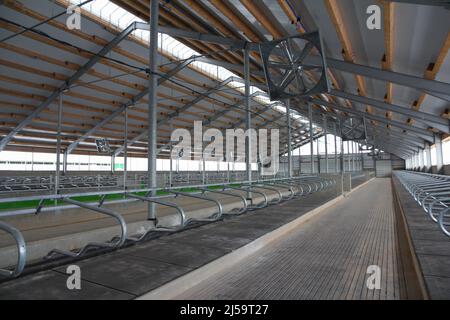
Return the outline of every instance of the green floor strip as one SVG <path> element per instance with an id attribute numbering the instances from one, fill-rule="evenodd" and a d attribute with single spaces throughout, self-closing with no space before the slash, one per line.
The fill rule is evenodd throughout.
<path id="1" fill-rule="evenodd" d="M 0 203 L 0 211 L 8 211 L 26 209 L 36 208 L 39 204 L 39 200 L 34 200 L 30 201 L 24 201 L 12 202 Z M 99 202 L 102 196 L 93 196 L 87 196 L 73 197 L 72 199 L 77 201 L 86 203 L 93 202 Z M 44 200 L 44 207 L 58 206 L 62 206 L 67 204 L 62 200 Z M 111 194 L 106 196 L 105 201 L 119 200 L 123 198 L 123 194 Z M 200 192 L 201 190 L 196 188 L 192 188 L 186 187 L 177 191 L 188 193 Z M 161 189 L 160 191 L 157 191 L 157 196 L 169 195 L 170 193 Z M 220 189 L 224 186 L 218 185 L 208 187 L 208 189 L 215 190 Z M 148 192 L 139 192 L 134 194 L 141 196 L 145 196 Z M 239 184 L 234 184 L 233 187 L 239 187 Z"/>

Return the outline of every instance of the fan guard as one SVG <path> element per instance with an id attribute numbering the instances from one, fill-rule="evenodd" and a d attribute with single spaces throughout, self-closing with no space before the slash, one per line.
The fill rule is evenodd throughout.
<path id="1" fill-rule="evenodd" d="M 95 141 L 98 153 L 101 154 L 111 154 L 111 150 L 109 142 L 106 138 L 102 138 L 100 139 L 96 139 Z"/>
<path id="2" fill-rule="evenodd" d="M 347 117 L 342 122 L 342 141 L 365 141 L 367 138 L 367 134 L 366 123 L 365 118 L 351 117 Z"/>
<path id="3" fill-rule="evenodd" d="M 263 61 L 266 80 L 271 100 L 278 100 L 296 97 L 302 97 L 329 92 L 326 63 L 319 31 L 309 33 L 260 44 L 260 50 Z"/>

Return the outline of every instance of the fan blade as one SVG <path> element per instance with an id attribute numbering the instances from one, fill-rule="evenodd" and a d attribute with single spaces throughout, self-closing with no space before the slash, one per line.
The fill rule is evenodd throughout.
<path id="1" fill-rule="evenodd" d="M 306 58 L 313 48 L 314 47 L 312 43 L 310 42 L 308 42 L 303 49 L 299 57 L 296 61 L 296 63 L 301 63 Z"/>
<path id="2" fill-rule="evenodd" d="M 288 42 L 286 41 L 282 41 L 280 44 L 281 47 L 285 53 L 286 56 L 291 64 L 295 63 L 294 62 L 294 59 L 289 47 Z"/>
<path id="3" fill-rule="evenodd" d="M 318 69 L 323 70 L 323 67 L 322 66 L 314 65 L 305 65 L 303 64 L 301 65 L 302 69 L 309 71 L 310 70 Z"/>
<path id="4" fill-rule="evenodd" d="M 284 91 L 284 90 L 294 79 L 295 75 L 295 71 L 293 70 L 289 70 L 284 77 L 281 82 L 279 86 L 280 89 Z"/>
<path id="5" fill-rule="evenodd" d="M 289 64 L 278 62 L 270 62 L 268 63 L 269 67 L 271 67 L 281 69 L 290 69 L 293 67 Z"/>
<path id="6" fill-rule="evenodd" d="M 297 70 L 295 72 L 295 77 L 298 89 L 299 89 L 298 91 L 299 93 L 303 93 L 306 92 L 306 87 L 305 85 L 302 77 L 301 74 L 298 73 L 301 71 Z"/>

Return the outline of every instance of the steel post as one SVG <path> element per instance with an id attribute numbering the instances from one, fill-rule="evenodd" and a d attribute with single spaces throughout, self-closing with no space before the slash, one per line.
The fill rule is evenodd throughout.
<path id="1" fill-rule="evenodd" d="M 287 125 L 288 135 L 287 140 L 288 138 L 288 177 L 291 178 L 292 176 L 292 156 L 291 143 L 292 145 L 291 136 L 291 119 L 290 102 L 288 98 L 285 102 L 286 106 Z"/>
<path id="2" fill-rule="evenodd" d="M 310 103 L 308 103 L 308 111 L 309 123 L 309 127 L 310 147 L 310 153 L 311 167 L 310 172 L 311 170 L 311 174 L 313 174 L 315 170 L 314 169 L 314 149 L 313 130 L 313 126 L 312 117 L 313 119 L 312 112 L 312 104 Z"/>
<path id="3" fill-rule="evenodd" d="M 61 147 L 61 127 L 63 108 L 63 93 L 61 92 L 59 96 L 59 106 L 58 110 L 57 127 L 57 135 L 56 156 L 56 165 L 55 184 L 55 194 L 59 194 L 60 173 L 60 169 Z"/>
<path id="4" fill-rule="evenodd" d="M 159 12 L 159 1 L 151 1 L 150 10 L 150 34 L 149 67 L 150 71 L 149 80 L 149 94 L 148 117 L 148 172 L 147 176 L 149 188 L 156 188 L 157 184 L 156 165 L 157 143 L 157 94 L 158 72 L 159 72 L 157 64 L 158 56 L 158 34 Z M 148 220 L 155 221 L 156 217 L 155 206 L 155 202 L 148 202 Z M 152 191 L 149 196 L 155 196 L 156 192 Z"/>

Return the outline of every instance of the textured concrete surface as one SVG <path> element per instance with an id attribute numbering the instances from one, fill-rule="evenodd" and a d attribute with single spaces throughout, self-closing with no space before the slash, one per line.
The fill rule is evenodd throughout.
<path id="1" fill-rule="evenodd" d="M 402 279 L 398 264 L 398 255 L 396 239 L 390 179 L 376 179 L 350 194 L 348 198 L 325 210 L 321 215 L 302 225 L 289 236 L 281 241 L 261 250 L 241 263 L 222 272 L 206 280 L 177 297 L 183 299 L 358 299 L 401 299 Z M 381 288 L 377 290 L 369 290 L 366 285 L 368 277 L 367 268 L 373 264 L 381 268 Z M 282 212 L 289 212 L 288 207 L 294 210 L 295 202 L 287 202 Z"/>

